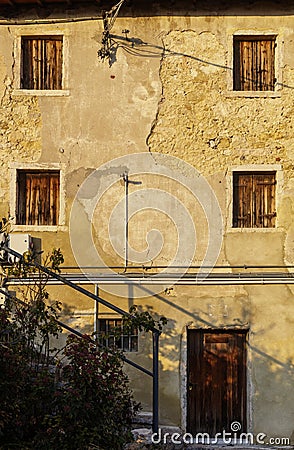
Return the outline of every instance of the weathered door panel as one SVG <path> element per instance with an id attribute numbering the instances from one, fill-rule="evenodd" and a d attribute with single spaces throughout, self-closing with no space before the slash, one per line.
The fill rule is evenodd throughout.
<path id="1" fill-rule="evenodd" d="M 188 389 L 187 428 L 190 433 L 206 432 L 212 436 L 224 430 L 231 431 L 230 424 L 236 420 L 242 424 L 242 431 L 246 431 L 246 332 L 241 331 L 222 331 L 188 330 Z"/>

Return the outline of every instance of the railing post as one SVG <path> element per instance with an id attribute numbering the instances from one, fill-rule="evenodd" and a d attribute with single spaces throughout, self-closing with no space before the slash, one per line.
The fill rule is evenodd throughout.
<path id="1" fill-rule="evenodd" d="M 159 338 L 160 334 L 157 330 L 152 332 L 153 344 L 153 416 L 152 425 L 153 433 L 158 433 L 159 417 L 159 378 L 158 380 L 159 374 Z"/>

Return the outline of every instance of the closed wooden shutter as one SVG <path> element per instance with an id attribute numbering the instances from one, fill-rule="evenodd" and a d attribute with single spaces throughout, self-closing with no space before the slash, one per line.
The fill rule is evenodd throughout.
<path id="1" fill-rule="evenodd" d="M 55 171 L 49 172 L 26 172 L 20 171 L 18 175 L 18 198 L 17 219 L 17 223 L 28 225 L 57 225 L 59 216 L 59 205 L 60 177 L 59 172 Z"/>
<path id="2" fill-rule="evenodd" d="M 276 214 L 275 209 L 275 194 L 276 186 L 275 173 L 271 172 L 267 173 L 235 173 L 233 177 L 233 227 L 250 227 L 267 228 L 274 227 Z"/>
<path id="3" fill-rule="evenodd" d="M 22 52 L 21 75 L 21 88 L 25 89 L 44 90 L 58 90 L 62 89 L 62 50 L 63 38 L 60 36 L 56 37 L 22 37 Z"/>
<path id="4" fill-rule="evenodd" d="M 265 37 L 238 37 L 240 36 L 234 38 L 234 90 L 247 91 L 273 91 L 275 83 L 275 36 Z"/>

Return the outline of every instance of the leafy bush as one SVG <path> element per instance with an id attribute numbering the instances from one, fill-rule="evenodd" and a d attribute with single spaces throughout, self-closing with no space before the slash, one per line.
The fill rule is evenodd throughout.
<path id="1" fill-rule="evenodd" d="M 2 450 L 15 448 L 46 450 L 84 450 L 92 448 L 107 450 L 119 450 L 128 442 L 132 440 L 131 420 L 140 406 L 134 402 L 127 377 L 123 370 L 122 353 L 116 348 L 98 347 L 89 335 L 78 338 L 70 334 L 64 349 L 53 352 L 48 344 L 51 336 L 57 337 L 61 330 L 58 319 L 61 306 L 59 302 L 50 302 L 46 286 L 49 278 L 35 265 L 31 253 L 26 253 L 21 260 L 2 268 L 2 287 L 9 277 L 25 278 L 33 275 L 35 282 L 21 290 L 22 299 L 8 296 L 4 306 L 0 308 L 0 442 Z M 132 307 L 129 315 L 123 316 L 124 330 L 130 330 L 136 327 L 140 330 L 150 331 L 157 327 L 159 334 L 167 320 L 162 316 L 156 322 L 148 312 L 138 312 L 137 307 Z M 44 264 L 53 271 L 60 272 L 60 266 L 63 262 L 63 256 L 60 249 L 54 249 L 46 258 Z M 56 357 L 62 353 L 63 365 Z"/>
<path id="2" fill-rule="evenodd" d="M 131 419 L 138 406 L 132 401 L 132 394 L 128 385 L 128 379 L 123 371 L 122 362 L 119 352 L 113 349 L 97 348 L 88 335 L 82 339 L 70 335 L 65 350 L 65 354 L 69 363 L 62 368 L 62 383 L 55 392 L 53 414 L 46 416 L 44 421 L 45 427 L 45 432 L 37 436 L 38 448 L 48 448 L 40 446 L 42 442 L 50 442 L 51 448 L 72 449 L 83 449 L 92 444 L 104 449 L 121 449 L 124 444 L 132 439 L 131 431 Z"/>
<path id="3" fill-rule="evenodd" d="M 115 348 L 98 347 L 90 336 L 84 335 L 82 339 L 70 334 L 63 352 L 63 365 L 59 363 L 56 357 L 60 350 L 53 355 L 49 347 L 50 336 L 57 336 L 61 329 L 57 321 L 61 305 L 57 302 L 50 303 L 46 286 L 48 279 L 31 262 L 30 254 L 22 260 L 7 268 L 5 279 L 10 276 L 25 277 L 32 274 L 37 275 L 35 284 L 24 288 L 21 299 L 9 297 L 0 311 L 0 439 L 1 449 L 10 449 L 14 448 L 46 450 L 84 450 L 90 448 L 98 448 L 104 450 L 119 450 L 128 442 L 132 440 L 131 429 L 131 420 L 139 406 L 133 400 L 127 376 L 124 372 L 121 351 Z M 149 330 L 158 325 L 159 332 L 167 320 L 161 317 L 158 322 L 154 320 L 148 312 L 139 313 L 134 306 L 130 315 L 123 318 L 125 327 Z M 60 250 L 55 250 L 46 258 L 48 268 L 58 271 L 63 259 Z"/>
<path id="4" fill-rule="evenodd" d="M 0 440 L 4 443 L 10 444 L 25 441 L 35 434 L 38 429 L 42 426 L 40 418 L 46 414 L 46 410 L 50 408 L 50 400 L 54 391 L 55 381 L 55 375 L 49 371 L 50 358 L 45 358 L 45 354 L 39 351 L 40 347 L 34 347 L 28 336 L 23 334 L 23 330 L 30 317 L 31 321 L 30 331 L 32 336 L 32 324 L 36 324 L 34 315 L 28 304 L 17 309 L 13 318 L 9 307 L 0 310 L 0 334 L 1 338 L 0 347 Z"/>
<path id="5" fill-rule="evenodd" d="M 86 449 L 91 443 L 103 449 L 119 449 L 127 442 L 131 440 L 131 419 L 138 406 L 134 403 L 128 384 L 128 379 L 124 372 L 120 352 L 114 349 L 98 348 L 89 336 L 78 338 L 73 335 L 69 336 L 63 353 L 68 362 L 60 370 L 55 366 L 36 359 L 38 355 L 28 351 L 20 336 L 18 328 L 19 324 L 15 317 L 12 322 L 5 309 L 0 311 L 0 333 L 2 337 L 9 334 L 9 341 L 2 340 L 0 347 L 0 436 L 2 444 L 6 444 L 8 449 L 13 444 L 26 443 L 27 448 L 46 449 Z M 22 322 L 29 308 L 22 311 Z"/>

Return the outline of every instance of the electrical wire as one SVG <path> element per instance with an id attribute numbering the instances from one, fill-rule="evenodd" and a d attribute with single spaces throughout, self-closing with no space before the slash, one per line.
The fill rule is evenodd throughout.
<path id="1" fill-rule="evenodd" d="M 154 52 L 146 50 L 140 49 L 135 49 L 135 48 L 124 45 L 119 44 L 119 48 L 121 48 L 128 53 L 134 56 L 138 56 L 158 58 L 163 56 L 159 53 Z"/>
<path id="2" fill-rule="evenodd" d="M 70 23 L 88 21 L 102 21 L 102 17 L 96 17 L 91 16 L 93 17 L 85 17 L 71 18 L 49 19 L 36 19 L 18 20 L 11 20 L 7 19 L 6 21 L 2 20 L 0 20 L 0 25 L 6 26 L 10 26 L 14 25 L 18 26 L 31 25 L 41 25 L 65 23 Z"/>

